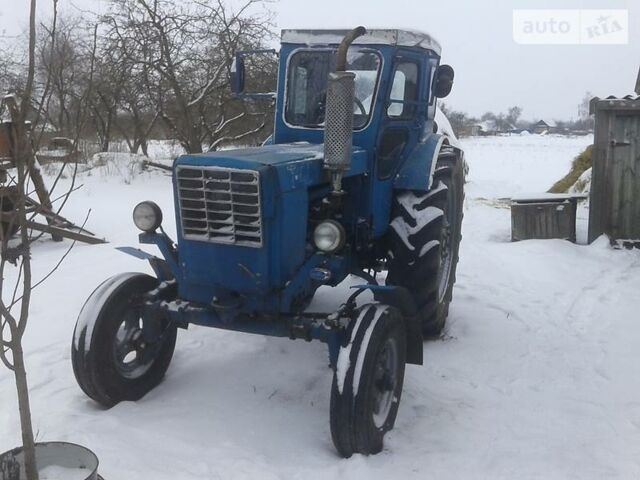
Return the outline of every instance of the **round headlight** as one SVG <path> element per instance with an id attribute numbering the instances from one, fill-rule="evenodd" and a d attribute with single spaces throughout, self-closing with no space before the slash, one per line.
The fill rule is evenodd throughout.
<path id="1" fill-rule="evenodd" d="M 318 249 L 324 252 L 335 252 L 343 246 L 345 239 L 345 235 L 344 228 L 339 223 L 332 220 L 328 220 L 319 224 L 314 231 L 314 243 Z"/>
<path id="2" fill-rule="evenodd" d="M 162 212 L 160 208 L 156 203 L 150 201 L 146 201 L 138 204 L 133 211 L 133 220 L 136 227 L 145 232 L 149 233 L 154 231 L 162 224 Z"/>

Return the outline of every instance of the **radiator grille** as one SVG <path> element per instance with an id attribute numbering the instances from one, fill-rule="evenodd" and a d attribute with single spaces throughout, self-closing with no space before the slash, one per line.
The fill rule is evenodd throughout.
<path id="1" fill-rule="evenodd" d="M 261 247 L 263 243 L 260 194 L 260 177 L 258 172 L 254 171 L 231 169 L 215 167 L 178 167 L 177 172 L 178 189 L 183 237 L 186 239 L 254 247 Z"/>

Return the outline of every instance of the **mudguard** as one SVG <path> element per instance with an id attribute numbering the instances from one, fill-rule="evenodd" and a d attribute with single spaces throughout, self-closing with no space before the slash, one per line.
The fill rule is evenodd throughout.
<path id="1" fill-rule="evenodd" d="M 372 291 L 375 301 L 397 308 L 402 314 L 404 319 L 407 336 L 407 355 L 406 360 L 408 364 L 423 365 L 423 338 L 421 324 L 416 306 L 412 296 L 408 290 L 404 287 L 367 284 L 363 285 L 352 286 L 351 289 L 367 289 Z"/>
<path id="2" fill-rule="evenodd" d="M 399 190 L 428 191 L 431 187 L 433 173 L 438 155 L 443 144 L 448 142 L 447 136 L 438 134 L 432 134 L 425 139 L 425 141 L 417 144 L 413 151 L 408 157 L 398 172 L 394 181 L 394 189 Z"/>

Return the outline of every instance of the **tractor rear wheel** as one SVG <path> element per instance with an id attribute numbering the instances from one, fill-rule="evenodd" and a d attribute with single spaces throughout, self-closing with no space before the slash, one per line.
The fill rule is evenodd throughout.
<path id="1" fill-rule="evenodd" d="M 426 192 L 403 191 L 398 193 L 393 204 L 389 243 L 387 284 L 406 287 L 412 295 L 418 308 L 424 336 L 432 336 L 440 334 L 444 327 L 452 297 L 452 291 L 455 280 L 461 234 L 461 224 L 463 215 L 464 185 L 464 164 L 452 148 L 444 146 L 438 158 L 433 178 L 432 188 Z"/>
<path id="2" fill-rule="evenodd" d="M 143 295 L 158 286 L 158 280 L 148 275 L 137 273 L 124 273 L 108 279 L 95 290 L 86 302 L 80 314 L 75 328 L 72 349 L 72 365 L 77 382 L 86 395 L 108 408 L 122 401 L 137 401 L 161 382 L 167 370 L 173 355 L 177 333 L 176 326 L 163 319 L 144 318 L 141 313 Z M 153 338 L 143 332 L 144 327 L 149 332 L 154 332 Z M 160 323 L 146 326 L 146 322 Z"/>

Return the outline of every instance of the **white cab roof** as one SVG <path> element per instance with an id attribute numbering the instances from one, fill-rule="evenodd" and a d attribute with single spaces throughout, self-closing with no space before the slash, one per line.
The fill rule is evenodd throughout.
<path id="1" fill-rule="evenodd" d="M 367 44 L 376 44 L 411 47 L 416 47 L 431 50 L 440 55 L 441 53 L 441 46 L 433 37 L 426 33 L 417 31 L 393 29 L 370 29 L 364 36 L 357 38 L 354 44 L 360 45 Z M 312 45 L 332 45 L 340 43 L 349 30 L 282 30 L 282 43 L 286 43 Z"/>

